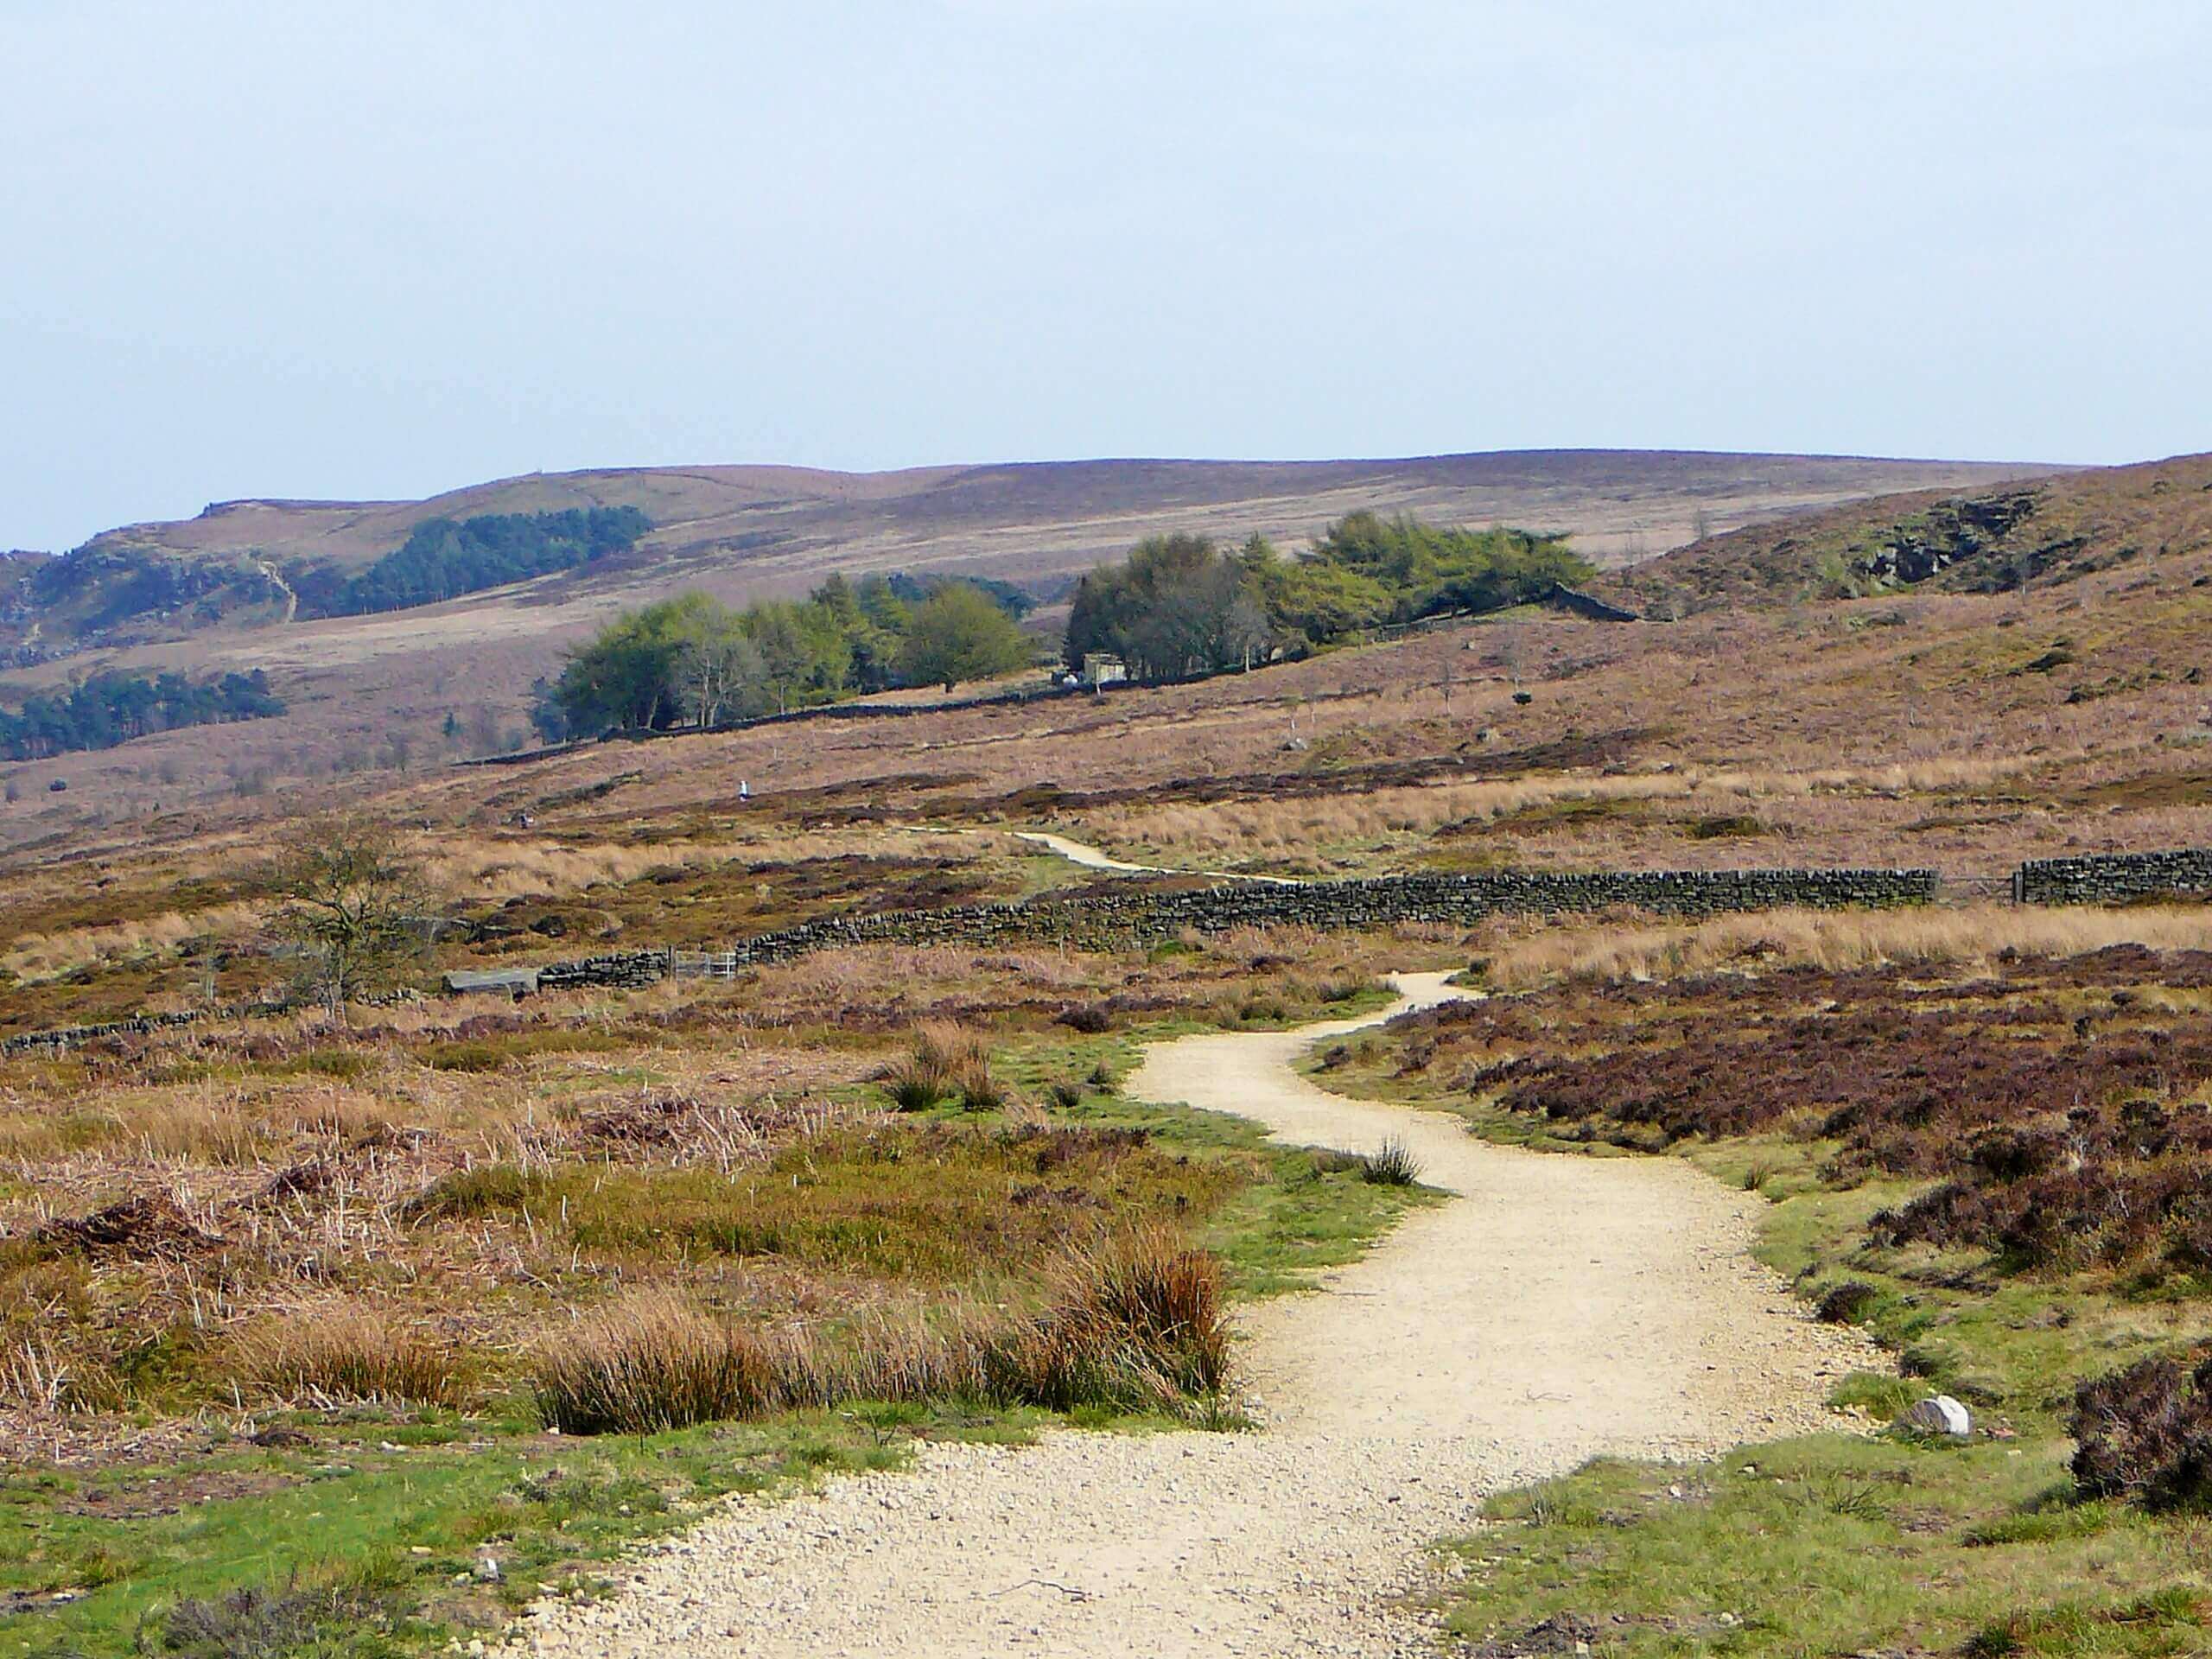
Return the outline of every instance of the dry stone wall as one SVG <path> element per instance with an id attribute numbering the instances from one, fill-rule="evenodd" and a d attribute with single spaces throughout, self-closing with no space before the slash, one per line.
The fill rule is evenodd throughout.
<path id="1" fill-rule="evenodd" d="M 2177 893 L 2212 893 L 2212 849 L 2195 849 L 2130 855 L 2098 855 L 2031 861 L 2019 867 L 2013 878 L 2013 897 L 2019 902 L 2048 905 L 2075 905 L 2126 901 Z"/>
<path id="2" fill-rule="evenodd" d="M 203 1011 L 193 1010 L 173 1013 L 140 1014 L 119 1020 L 49 1031 L 27 1033 L 0 1039 L 0 1056 L 10 1057 L 40 1052 L 58 1052 L 104 1039 L 147 1035 L 189 1025 L 209 1016 Z"/>
<path id="3" fill-rule="evenodd" d="M 1939 878 L 1926 869 L 1774 870 L 1707 872 L 1428 874 L 1292 885 L 1236 883 L 1175 893 L 1148 890 L 921 911 L 892 911 L 825 918 L 736 942 L 728 952 L 738 965 L 779 962 L 818 950 L 863 944 L 988 945 L 1019 942 L 1108 947 L 1157 942 L 1188 931 L 1215 933 L 1243 925 L 1294 925 L 1348 929 L 1422 922 L 1463 923 L 1500 913 L 1585 913 L 1624 907 L 1688 917 L 1785 907 L 1830 909 L 1919 905 L 1935 899 Z M 538 983 L 546 989 L 643 984 L 667 971 L 668 953 L 656 950 L 615 954 L 542 968 Z"/>

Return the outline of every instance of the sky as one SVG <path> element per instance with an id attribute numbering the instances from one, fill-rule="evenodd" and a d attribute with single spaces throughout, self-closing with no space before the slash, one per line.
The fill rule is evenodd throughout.
<path id="1" fill-rule="evenodd" d="M 1116 455 L 1306 458 L 1558 447 L 1675 448 L 2113 462 L 2211 448 L 2212 9 L 2194 0 L 1740 3 L 1618 0 L 804 0 L 806 3 L 0 0 L 0 545 L 64 550 L 101 529 L 239 497 L 410 498 L 513 473 L 620 465 L 785 461 L 842 468 Z"/>

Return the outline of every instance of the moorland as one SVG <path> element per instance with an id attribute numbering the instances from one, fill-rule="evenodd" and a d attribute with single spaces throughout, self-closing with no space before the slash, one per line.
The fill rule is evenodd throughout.
<path id="1" fill-rule="evenodd" d="M 830 575 L 955 575 L 1022 583 L 1041 600 L 1038 626 L 1054 627 L 1075 576 L 1149 535 L 1203 534 L 1232 545 L 1255 533 L 1294 548 L 1352 511 L 1418 514 L 1443 523 L 1572 532 L 1579 553 L 1602 565 L 1642 557 L 1772 515 L 1915 488 L 1955 489 L 2051 473 L 2048 466 L 1647 452 L 1545 451 L 1344 462 L 1092 461 L 844 474 L 780 467 L 617 469 L 501 480 L 416 502 L 219 501 L 188 520 L 117 527 L 60 556 L 0 555 L 0 705 L 12 708 L 94 674 L 270 675 L 285 716 L 151 739 L 137 751 L 10 770 L 22 798 L 0 817 L 9 842 L 242 790 L 310 788 L 361 772 L 494 752 L 529 742 L 532 683 L 560 673 L 563 650 L 622 612 L 692 590 L 732 605 L 799 597 Z"/>
<path id="2" fill-rule="evenodd" d="M 1814 1317 L 1878 1341 L 1885 1355 L 1834 1379 L 1829 1426 L 1705 1459 L 1611 1461 L 1492 1497 L 1449 1577 L 1412 1587 L 1471 1652 L 2146 1654 L 2201 1650 L 2212 1615 L 2204 1573 L 2212 1185 L 2212 913 L 2199 893 L 2113 907 L 2015 906 L 2002 879 L 2024 857 L 2212 845 L 2212 731 L 2200 661 L 2212 630 L 2212 460 L 2182 460 L 1871 502 L 1720 533 L 1595 581 L 1636 622 L 1516 603 L 1386 639 L 1355 636 L 1253 671 L 1015 704 L 892 693 L 905 713 L 590 742 L 499 765 L 390 765 L 252 791 L 118 785 L 122 812 L 36 819 L 0 868 L 0 1035 L 212 1007 L 218 1017 L 0 1059 L 2 1637 L 90 1652 L 377 1651 L 493 1632 L 543 1589 L 590 1592 L 639 1541 L 691 1524 L 714 1499 L 1073 1425 L 1242 1432 L 1235 1311 L 1311 1284 L 1439 1198 L 1407 1165 L 1282 1145 L 1236 1117 L 1130 1093 L 1146 1046 L 1191 1033 L 1273 1031 L 1382 1009 L 1388 970 L 1451 970 L 1473 996 L 1317 1049 L 1312 1076 L 1559 1157 L 1682 1160 L 1757 1199 L 1758 1253 Z M 1339 933 L 1277 926 L 1109 947 L 874 944 L 633 988 L 442 996 L 441 973 L 638 949 L 701 949 L 818 917 L 1217 879 L 1087 868 L 1013 833 L 1048 830 L 1136 865 L 1300 879 L 1400 872 L 1916 865 L 1941 873 L 1939 902 L 1915 910 L 1488 918 Z M 337 1010 L 302 992 L 318 937 L 295 928 L 302 852 L 373 835 L 422 918 L 385 988 Z M 1958 1441 L 1892 1426 L 1930 1392 L 1965 1402 L 1977 1427 Z"/>

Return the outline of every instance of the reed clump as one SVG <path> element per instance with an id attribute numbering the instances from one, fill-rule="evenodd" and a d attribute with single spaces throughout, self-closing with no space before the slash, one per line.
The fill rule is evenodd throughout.
<path id="1" fill-rule="evenodd" d="M 728 1320 L 665 1289 L 635 1293 L 542 1339 L 532 1361 L 531 1388 L 543 1421 L 565 1433 L 651 1433 L 794 1408 L 834 1407 L 854 1400 L 969 1402 L 1065 1411 L 1085 1408 L 1186 1415 L 1219 1396 L 1229 1382 L 1230 1351 L 1220 1261 L 1164 1230 L 1144 1227 L 1066 1253 L 1052 1267 L 1046 1300 L 1034 1311 L 1008 1314 L 961 1314 L 933 1323 L 880 1319 L 835 1336 L 819 1331 L 767 1332 Z"/>

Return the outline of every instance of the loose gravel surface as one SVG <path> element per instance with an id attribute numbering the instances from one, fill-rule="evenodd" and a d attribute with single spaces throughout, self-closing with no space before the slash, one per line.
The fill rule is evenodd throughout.
<path id="1" fill-rule="evenodd" d="M 1247 1309 L 1242 1362 L 1263 1428 L 1252 1433 L 1054 1433 L 1030 1449 L 927 1445 L 912 1472 L 844 1478 L 796 1500 L 740 1502 L 636 1564 L 632 1583 L 600 1604 L 539 1606 L 520 1638 L 541 1654 L 831 1656 L 1394 1656 L 1433 1652 L 1434 1637 L 1403 1603 L 1435 1571 L 1427 1545 L 1469 1527 L 1484 1495 L 1567 1470 L 1595 1453 L 1685 1457 L 1834 1423 L 1820 1405 L 1837 1376 L 1881 1360 L 1851 1332 L 1817 1325 L 1748 1252 L 1757 1198 L 1726 1189 L 1679 1162 L 1528 1154 L 1477 1142 L 1448 1116 L 1328 1096 L 1290 1070 L 1305 1047 L 1371 1022 L 1349 1021 L 1281 1034 L 1201 1036 L 1155 1046 L 1128 1086 L 1135 1096 L 1244 1114 L 1291 1141 L 1369 1151 L 1395 1135 L 1456 1199 L 1414 1214 L 1358 1263 L 1328 1274 L 1319 1289 Z M 1450 997 L 1440 976 L 1403 976 L 1401 1010 Z"/>

